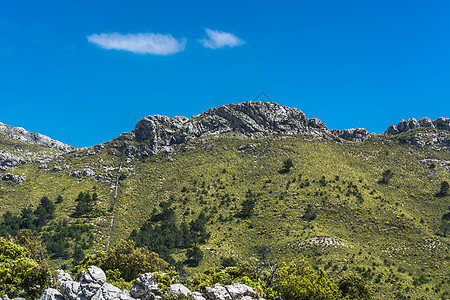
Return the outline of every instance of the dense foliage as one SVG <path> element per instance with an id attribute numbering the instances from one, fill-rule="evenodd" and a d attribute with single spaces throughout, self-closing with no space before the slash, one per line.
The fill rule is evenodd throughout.
<path id="1" fill-rule="evenodd" d="M 106 253 L 102 251 L 98 251 L 92 255 L 88 255 L 77 267 L 78 273 L 92 265 L 98 266 L 106 272 L 107 276 L 111 282 L 116 282 L 121 280 L 129 282 L 135 279 L 140 275 L 147 272 L 151 272 L 162 271 L 168 268 L 168 264 L 155 253 L 149 251 L 147 247 L 135 247 L 135 242 L 122 240 L 120 243 Z"/>
<path id="2" fill-rule="evenodd" d="M 46 287 L 51 274 L 49 272 L 47 264 L 41 260 L 36 260 L 32 258 L 34 250 L 25 248 L 12 241 L 8 241 L 0 237 L 0 298 L 6 295 L 10 298 L 17 297 L 25 297 L 28 299 L 34 299 L 39 298 L 40 295 Z"/>
<path id="3" fill-rule="evenodd" d="M 210 235 L 206 230 L 206 225 L 208 218 L 203 211 L 193 220 L 188 223 L 185 222 L 177 223 L 175 211 L 170 208 L 170 203 L 163 201 L 160 205 L 162 212 L 156 212 L 140 227 L 139 231 L 133 230 L 130 238 L 135 241 L 137 246 L 147 246 L 150 250 L 155 252 L 168 261 L 174 262 L 170 255 L 175 249 L 187 249 L 187 257 L 186 264 L 193 266 L 197 266 L 203 256 L 197 245 L 206 242 Z"/>

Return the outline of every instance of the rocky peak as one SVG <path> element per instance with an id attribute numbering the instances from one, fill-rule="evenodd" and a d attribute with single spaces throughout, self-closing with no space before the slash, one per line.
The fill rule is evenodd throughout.
<path id="1" fill-rule="evenodd" d="M 334 131 L 328 129 L 324 123 L 316 118 L 308 119 L 303 112 L 297 109 L 277 104 L 258 101 L 224 105 L 210 109 L 199 115 L 189 118 L 177 116 L 173 118 L 157 115 L 148 116 L 140 120 L 136 125 L 133 133 L 125 133 L 119 139 L 123 140 L 148 141 L 148 146 L 146 150 L 150 154 L 155 154 L 161 151 L 169 150 L 171 146 L 182 143 L 194 138 L 211 135 L 232 132 L 251 138 L 255 138 L 273 134 L 310 134 L 316 137 L 331 140 L 340 140 Z"/>
<path id="2" fill-rule="evenodd" d="M 4 171 L 21 165 L 34 160 L 48 158 L 57 155 L 77 150 L 78 148 L 70 146 L 41 134 L 30 132 L 20 127 L 13 127 L 0 122 L 0 142 L 2 147 L 0 147 L 0 170 Z M 40 147 L 24 147 L 19 143 L 13 143 L 14 140 L 20 141 L 27 144 L 42 146 Z"/>
<path id="3" fill-rule="evenodd" d="M 21 141 L 26 143 L 35 144 L 46 147 L 55 149 L 65 153 L 73 151 L 78 150 L 78 148 L 68 145 L 56 140 L 52 139 L 47 136 L 37 133 L 30 132 L 21 127 L 16 127 L 10 126 L 0 122 L 0 133 L 10 138 Z"/>
<path id="4" fill-rule="evenodd" d="M 432 120 L 426 117 L 418 120 L 411 118 L 407 120 L 401 120 L 396 127 L 392 124 L 384 133 L 386 135 L 391 136 L 399 134 L 413 129 L 426 127 L 431 128 L 435 128 L 441 130 L 450 131 L 450 119 L 442 117 L 436 119 L 432 121 Z"/>

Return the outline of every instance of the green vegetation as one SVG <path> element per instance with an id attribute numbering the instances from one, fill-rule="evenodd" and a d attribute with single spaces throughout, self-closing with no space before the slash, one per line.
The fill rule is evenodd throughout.
<path id="1" fill-rule="evenodd" d="M 166 270 L 170 266 L 155 253 L 149 251 L 147 247 L 135 247 L 135 243 L 132 241 L 122 241 L 107 253 L 98 250 L 95 254 L 89 255 L 76 267 L 78 275 L 82 270 L 86 270 L 89 266 L 94 265 L 99 267 L 105 271 L 108 281 L 123 289 L 125 288 L 130 289 L 134 280 L 142 274 L 148 272 L 156 272 Z"/>
<path id="2" fill-rule="evenodd" d="M 449 187 L 449 183 L 447 181 L 443 181 L 441 184 L 440 190 L 436 195 L 436 197 L 443 197 L 447 196 Z"/>
<path id="3" fill-rule="evenodd" d="M 0 297 L 7 295 L 11 298 L 16 297 L 25 297 L 29 299 L 34 299 L 39 298 L 40 295 L 46 287 L 51 275 L 45 262 L 40 259 L 36 260 L 32 258 L 30 253 L 31 249 L 27 249 L 17 244 L 13 241 L 7 241 L 3 238 L 0 237 Z"/>
<path id="4" fill-rule="evenodd" d="M 373 298 L 437 298 L 448 297 L 449 250 L 448 227 L 448 193 L 440 195 L 443 182 L 449 182 L 450 174 L 439 163 L 432 170 L 420 161 L 431 157 L 444 162 L 450 160 L 449 152 L 413 147 L 394 138 L 375 136 L 363 143 L 340 144 L 315 139 L 309 136 L 273 136 L 249 140 L 233 134 L 197 138 L 175 148 L 172 152 L 145 158 L 121 158 L 119 149 L 138 148 L 140 144 L 115 140 L 102 149 L 94 147 L 95 155 L 84 155 L 88 150 L 80 151 L 80 155 L 67 154 L 56 159 L 55 163 L 69 166 L 69 170 L 58 172 L 40 170 L 38 163 L 29 163 L 11 171 L 15 174 L 24 174 L 27 179 L 24 183 L 2 182 L 0 193 L 0 232 L 2 236 L 17 235 L 20 229 L 28 228 L 41 238 L 43 247 L 47 248 L 50 267 L 70 269 L 89 256 L 106 249 L 111 218 L 107 213 L 113 213 L 115 178 L 120 178 L 111 237 L 111 249 L 123 239 L 135 241 L 138 247 L 146 246 L 179 270 L 182 278 L 227 276 L 233 269 L 221 274 L 228 267 L 242 269 L 240 265 L 262 255 L 259 250 L 264 249 L 279 266 L 284 262 L 306 260 L 319 278 L 319 268 L 325 270 L 329 281 L 339 286 L 341 293 L 345 292 L 339 283 L 345 274 L 352 274 L 364 280 L 371 289 Z M 90 209 L 77 211 L 79 193 L 97 196 Z M 48 208 L 35 215 L 43 197 L 47 197 L 54 205 L 53 219 L 45 215 Z M 98 176 L 69 176 L 69 172 L 90 167 Z M 289 172 L 281 172 L 288 157 L 293 162 Z M 387 170 L 392 174 L 384 184 L 378 184 Z M 66 250 L 58 249 L 49 240 L 58 240 Z M 349 290 L 354 290 L 358 280 L 349 279 Z M 231 277 L 244 280 L 241 272 Z M 36 221 L 39 215 L 43 223 Z M 246 276 L 257 284 L 253 277 Z"/>

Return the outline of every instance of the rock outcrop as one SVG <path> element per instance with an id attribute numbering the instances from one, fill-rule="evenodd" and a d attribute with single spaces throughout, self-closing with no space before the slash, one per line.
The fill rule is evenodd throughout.
<path id="1" fill-rule="evenodd" d="M 25 181 L 26 180 L 26 176 L 24 175 L 16 175 L 8 173 L 5 173 L 1 178 L 2 181 L 11 181 L 17 183 L 21 183 Z"/>
<path id="2" fill-rule="evenodd" d="M 10 126 L 0 122 L 0 133 L 9 137 L 13 139 L 21 141 L 30 144 L 34 144 L 48 148 L 52 148 L 65 153 L 77 150 L 78 148 L 68 145 L 56 140 L 52 139 L 47 136 L 37 133 L 30 132 L 21 127 L 16 127 Z"/>
<path id="3" fill-rule="evenodd" d="M 422 128 L 433 128 L 446 131 L 450 131 L 450 119 L 442 117 L 436 119 L 432 121 L 432 120 L 426 117 L 418 120 L 411 118 L 407 120 L 401 120 L 397 126 L 391 125 L 389 127 L 383 134 L 389 136 L 393 136 L 413 129 Z"/>
<path id="4" fill-rule="evenodd" d="M 172 284 L 167 291 L 161 289 L 158 282 L 156 282 L 154 274 L 150 273 L 143 274 L 136 279 L 130 291 L 120 289 L 107 282 L 105 274 L 99 267 L 92 266 L 86 271 L 82 271 L 80 275 L 80 282 L 73 281 L 70 275 L 61 270 L 56 271 L 57 276 L 61 292 L 52 288 L 47 288 L 40 297 L 40 300 L 137 300 L 158 300 L 164 295 L 175 295 L 182 294 L 186 296 L 191 296 L 196 300 L 261 300 L 253 288 L 241 283 L 235 283 L 231 285 L 222 286 L 216 283 L 214 287 L 206 287 L 206 293 L 192 292 L 182 284 L 178 283 Z"/>
<path id="5" fill-rule="evenodd" d="M 210 109 L 197 116 L 190 118 L 177 116 L 173 118 L 157 115 L 148 116 L 140 120 L 136 125 L 134 131 L 123 134 L 115 140 L 144 142 L 145 148 L 136 149 L 129 145 L 120 144 L 121 149 L 126 155 L 140 153 L 144 156 L 150 156 L 162 152 L 169 152 L 175 146 L 196 138 L 226 133 L 234 133 L 249 138 L 256 138 L 268 135 L 281 134 L 285 135 L 300 134 L 307 134 L 316 138 L 341 142 L 345 141 L 360 142 L 368 138 L 369 134 L 365 129 L 330 130 L 323 122 L 316 118 L 308 119 L 303 112 L 297 109 L 273 103 L 261 102 L 246 102 L 242 103 L 225 105 Z"/>
<path id="6" fill-rule="evenodd" d="M 365 141 L 368 137 L 369 133 L 366 129 L 362 128 L 352 128 L 354 129 L 337 130 L 333 130 L 334 133 L 339 137 L 345 140 L 355 142 L 361 142 Z"/>
<path id="7" fill-rule="evenodd" d="M 41 159 L 57 156 L 57 155 L 77 150 L 78 148 L 70 146 L 41 134 L 30 132 L 20 127 L 14 127 L 6 125 L 0 122 L 0 142 L 1 146 L 0 153 L 0 170 L 6 171 L 7 169 L 18 167 L 28 162 Z"/>

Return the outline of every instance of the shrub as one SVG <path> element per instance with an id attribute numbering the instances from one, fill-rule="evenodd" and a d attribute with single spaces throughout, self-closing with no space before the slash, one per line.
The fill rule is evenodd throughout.
<path id="1" fill-rule="evenodd" d="M 340 280 L 338 284 L 339 285 L 339 289 L 342 293 L 342 296 L 348 297 L 344 299 L 371 299 L 371 292 L 364 279 L 361 278 L 353 274 L 348 274 L 343 276 Z"/>
<path id="2" fill-rule="evenodd" d="M 390 170 L 389 169 L 385 171 L 382 174 L 382 178 L 380 182 L 384 184 L 388 184 L 388 183 L 393 176 L 395 174 Z"/>
<path id="3" fill-rule="evenodd" d="M 321 269 L 316 273 L 307 262 L 301 261 L 297 264 L 293 262 L 289 264 L 285 264 L 280 268 L 276 274 L 277 284 L 275 288 L 280 294 L 282 299 L 286 300 L 329 299 L 341 299 L 339 290 L 336 284 L 333 283 L 327 276 L 325 272 Z"/>
<path id="4" fill-rule="evenodd" d="M 51 275 L 46 263 L 42 261 L 39 262 L 29 257 L 29 252 L 23 247 L 11 241 L 7 241 L 3 238 L 0 238 L 0 297 L 4 297 L 7 294 L 9 298 L 20 297 L 24 297 L 28 299 L 37 299 L 46 287 Z"/>
<path id="5" fill-rule="evenodd" d="M 163 260 L 155 253 L 149 251 L 147 247 L 135 248 L 135 244 L 134 241 L 126 241 L 122 240 L 119 244 L 106 253 L 99 251 L 92 255 L 89 255 L 77 266 L 78 274 L 92 265 L 98 266 L 106 272 L 108 270 L 115 270 L 113 281 L 122 278 L 126 281 L 132 281 L 140 275 L 147 272 L 163 271 L 168 267 L 168 263 Z"/>
<path id="6" fill-rule="evenodd" d="M 441 182 L 441 184 L 440 191 L 435 195 L 438 197 L 443 197 L 447 195 L 449 187 L 449 183 L 446 181 L 445 181 Z"/>

